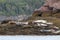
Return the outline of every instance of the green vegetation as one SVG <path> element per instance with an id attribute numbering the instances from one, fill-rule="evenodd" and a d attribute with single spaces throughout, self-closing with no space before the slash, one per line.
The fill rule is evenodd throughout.
<path id="1" fill-rule="evenodd" d="M 33 12 L 33 10 L 38 8 L 45 2 L 42 0 L 0 0 L 0 15 L 8 15 L 6 16 L 15 15 L 24 14 L 31 15 Z"/>

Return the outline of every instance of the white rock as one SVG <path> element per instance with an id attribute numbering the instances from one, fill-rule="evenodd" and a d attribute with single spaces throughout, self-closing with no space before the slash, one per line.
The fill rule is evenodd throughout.
<path id="1" fill-rule="evenodd" d="M 37 24 L 37 26 L 41 26 L 41 24 Z"/>
<path id="2" fill-rule="evenodd" d="M 33 22 L 40 23 L 40 22 L 43 23 L 47 23 L 47 21 L 45 20 L 37 20 Z"/>
<path id="3" fill-rule="evenodd" d="M 28 22 L 22 22 L 22 24 L 28 25 Z"/>
<path id="4" fill-rule="evenodd" d="M 57 34 L 60 33 L 60 30 L 56 31 L 51 32 Z"/>
<path id="5" fill-rule="evenodd" d="M 14 22 L 17 24 L 28 25 L 28 22 Z"/>
<path id="6" fill-rule="evenodd" d="M 51 30 L 39 30 L 42 32 L 51 32 Z"/>
<path id="7" fill-rule="evenodd" d="M 55 29 L 59 29 L 59 27 L 54 26 Z"/>
<path id="8" fill-rule="evenodd" d="M 41 26 L 47 26 L 47 24 L 41 24 Z"/>
<path id="9" fill-rule="evenodd" d="M 48 22 L 45 24 L 52 25 L 54 24 L 52 22 Z"/>
<path id="10" fill-rule="evenodd" d="M 18 25 L 20 25 L 22 23 L 20 22 L 14 22 Z"/>

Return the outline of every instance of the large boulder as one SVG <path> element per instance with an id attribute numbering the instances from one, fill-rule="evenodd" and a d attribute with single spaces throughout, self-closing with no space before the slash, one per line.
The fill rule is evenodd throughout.
<path id="1" fill-rule="evenodd" d="M 60 0 L 46 0 L 45 3 L 46 4 L 42 4 L 44 5 L 39 8 L 40 9 L 35 10 L 32 16 L 36 17 L 34 16 L 39 16 L 42 17 L 40 16 L 46 17 L 51 16 L 56 17 L 60 17 L 59 15 L 60 13 Z"/>
<path id="2" fill-rule="evenodd" d="M 46 12 L 46 9 L 50 9 L 48 7 L 52 8 L 51 7 L 54 9 L 60 9 L 60 0 L 46 0 L 44 4 L 40 9 L 40 10 L 44 9 L 43 12 L 45 10 Z"/>

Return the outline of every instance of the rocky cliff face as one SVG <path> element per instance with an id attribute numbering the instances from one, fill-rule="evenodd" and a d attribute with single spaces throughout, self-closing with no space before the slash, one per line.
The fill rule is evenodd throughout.
<path id="1" fill-rule="evenodd" d="M 35 10 L 33 14 L 33 16 L 38 16 L 36 15 L 40 16 L 38 15 L 46 17 L 48 16 L 59 17 L 60 18 L 59 14 L 60 16 L 60 7 L 59 3 L 60 5 L 60 0 L 46 0 L 44 5 L 40 7 L 40 8 Z"/>

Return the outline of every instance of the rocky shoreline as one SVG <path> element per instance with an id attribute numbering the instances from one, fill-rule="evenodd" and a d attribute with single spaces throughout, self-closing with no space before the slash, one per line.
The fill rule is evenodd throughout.
<path id="1" fill-rule="evenodd" d="M 58 21 L 58 19 L 56 18 L 46 17 L 48 18 L 43 17 L 45 18 L 41 17 L 35 17 L 34 19 L 30 18 L 28 18 L 30 19 L 26 21 L 22 21 L 10 20 L 5 20 L 0 22 L 0 35 L 60 35 L 60 29 L 59 25 L 55 25 L 55 22 L 52 21 L 57 20 Z M 59 18 L 59 20 L 60 20 L 60 19 Z M 49 20 L 50 20 L 50 21 L 49 22 Z M 57 23 L 58 23 L 59 22 L 57 22 Z"/>
<path id="2" fill-rule="evenodd" d="M 10 17 L 5 17 L 5 16 L 3 17 L 4 16 L 0 17 L 0 35 L 60 35 L 60 9 L 59 8 L 60 8 L 59 4 L 60 4 L 59 2 L 60 2 L 59 0 L 58 1 L 57 0 L 53 0 L 53 1 L 52 0 L 49 1 L 49 0 L 46 0 L 46 3 L 38 9 L 34 10 L 33 14 L 31 16 L 28 16 L 28 15 L 19 15 L 14 17 L 13 16 L 10 16 Z M 53 4 L 53 5 L 50 5 L 50 4 Z M 57 7 L 55 7 L 57 5 Z M 57 4 L 55 5 L 55 4 Z M 52 2 L 51 2 L 52 1 Z M 59 1 L 59 2 L 58 2 Z"/>

